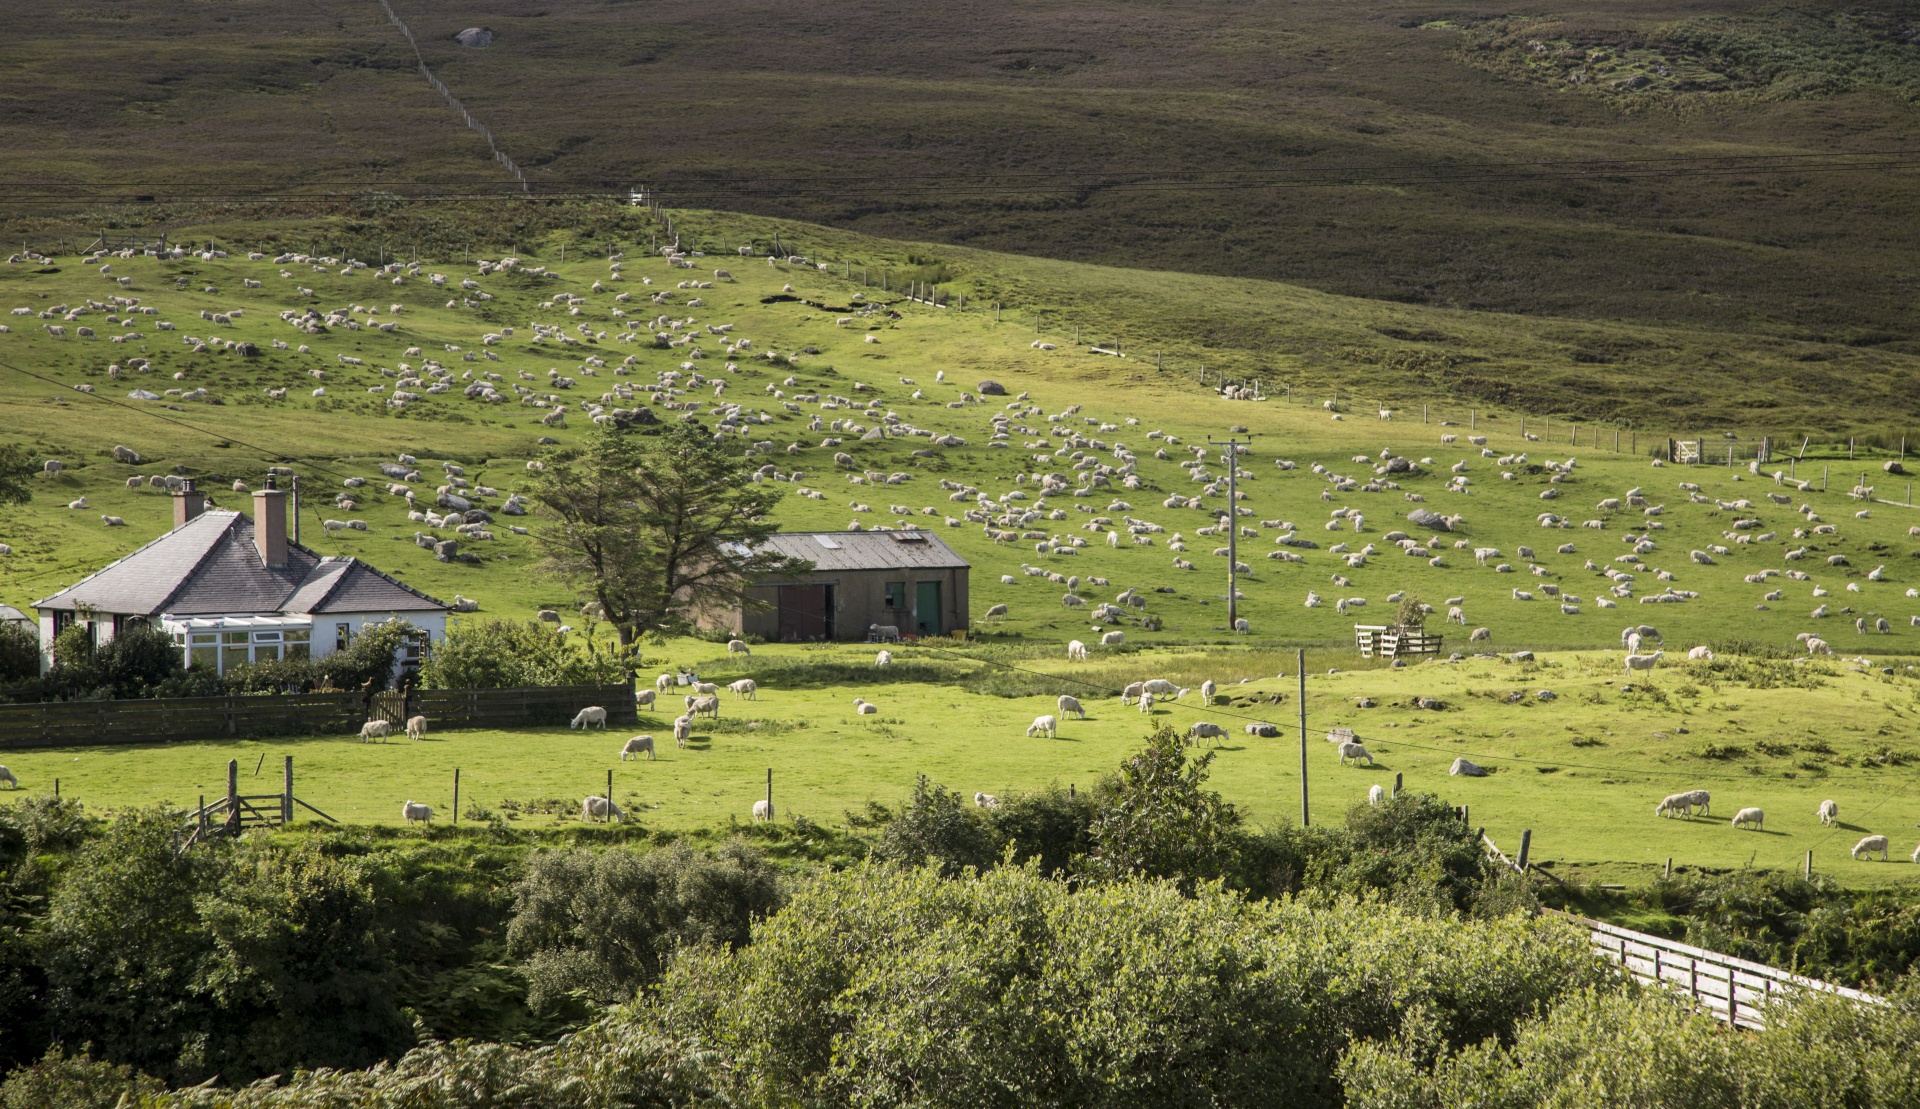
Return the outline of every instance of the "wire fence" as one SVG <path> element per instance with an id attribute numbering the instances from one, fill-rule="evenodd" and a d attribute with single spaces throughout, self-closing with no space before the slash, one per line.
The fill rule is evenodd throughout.
<path id="1" fill-rule="evenodd" d="M 412 31 L 394 10 L 388 0 L 379 0 L 390 20 L 400 31 L 414 51 L 419 70 L 429 85 L 439 92 L 451 107 L 460 114 L 467 127 L 479 133 L 488 145 L 492 158 L 520 183 L 524 194 L 531 195 L 531 189 L 526 177 L 520 168 L 497 144 L 492 132 L 473 115 L 438 76 L 434 74 L 426 62 Z"/>

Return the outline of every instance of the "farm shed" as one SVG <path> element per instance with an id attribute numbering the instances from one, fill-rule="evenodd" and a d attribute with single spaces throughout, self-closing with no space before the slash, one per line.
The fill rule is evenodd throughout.
<path id="1" fill-rule="evenodd" d="M 814 563 L 814 570 L 801 576 L 760 582 L 748 592 L 752 599 L 765 602 L 765 608 L 724 610 L 702 617 L 702 626 L 779 642 L 867 639 L 870 625 L 896 626 L 904 636 L 940 635 L 967 627 L 969 564 L 931 532 L 923 530 L 868 531 L 780 533 L 770 538 L 765 545 L 781 554 Z"/>
<path id="2" fill-rule="evenodd" d="M 288 494 L 270 486 L 253 493 L 254 516 L 206 507 L 205 495 L 188 483 L 174 494 L 174 526 L 170 531 L 61 592 L 37 602 L 43 665 L 51 664 L 54 639 L 73 625 L 85 626 L 94 644 L 103 644 L 131 625 L 156 625 L 170 632 L 188 664 L 198 663 L 224 672 L 236 664 L 288 657 L 323 657 L 345 647 L 364 625 L 400 617 L 421 631 L 395 663 L 415 664 L 430 641 L 444 636 L 449 607 L 352 557 L 321 556 L 288 537 Z"/>

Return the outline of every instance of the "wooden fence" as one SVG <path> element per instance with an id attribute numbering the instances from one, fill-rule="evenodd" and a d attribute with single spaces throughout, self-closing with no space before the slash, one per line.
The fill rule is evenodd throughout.
<path id="1" fill-rule="evenodd" d="M 1586 930 L 1592 947 L 1637 979 L 1664 985 L 1690 998 L 1696 1008 L 1736 1027 L 1754 1029 L 1765 1028 L 1768 1003 L 1790 999 L 1795 993 L 1816 991 L 1835 994 L 1861 1004 L 1883 1004 L 1882 999 L 1868 993 L 1797 975 L 1770 967 L 1587 918 L 1554 913 Z"/>
<path id="2" fill-rule="evenodd" d="M 635 724 L 636 709 L 631 685 L 535 687 L 470 690 L 414 690 L 404 698 L 383 695 L 371 706 L 366 695 L 355 692 L 283 694 L 0 705 L 0 751 L 57 746 L 91 746 L 290 735 L 355 734 L 367 719 L 426 715 L 433 729 L 479 726 L 500 727 L 566 724 L 581 707 L 605 706 L 610 727 Z"/>

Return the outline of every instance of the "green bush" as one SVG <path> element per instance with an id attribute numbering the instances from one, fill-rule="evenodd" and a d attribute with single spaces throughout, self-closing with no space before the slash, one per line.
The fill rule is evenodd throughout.
<path id="1" fill-rule="evenodd" d="M 551 625 L 533 621 L 454 621 L 422 669 L 421 681 L 428 688 L 473 689 L 555 685 L 609 684 L 627 680 L 631 673 L 613 651 L 602 652 L 584 636 L 563 636 Z M 578 647 L 581 640 L 587 640 L 586 650 Z"/>
<path id="2" fill-rule="evenodd" d="M 0 687 L 35 678 L 40 674 L 40 655 L 38 638 L 33 632 L 16 624 L 0 625 Z"/>

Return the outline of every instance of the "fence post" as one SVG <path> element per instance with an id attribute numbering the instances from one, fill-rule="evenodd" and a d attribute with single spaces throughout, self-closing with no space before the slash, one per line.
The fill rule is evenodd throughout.
<path id="1" fill-rule="evenodd" d="M 454 768 L 453 793 L 452 824 L 456 826 L 459 818 L 460 768 Z"/>
<path id="2" fill-rule="evenodd" d="M 773 819 L 773 768 L 768 767 L 766 778 L 766 802 L 769 822 Z"/>
<path id="3" fill-rule="evenodd" d="M 607 822 L 612 823 L 614 819 L 614 798 L 613 781 L 614 771 L 610 767 L 607 771 L 607 790 L 606 795 L 608 803 L 607 812 Z"/>
<path id="4" fill-rule="evenodd" d="M 227 770 L 227 792 L 228 814 L 227 822 L 230 833 L 237 837 L 240 831 L 240 809 L 238 799 L 238 785 L 237 760 L 230 758 Z"/>
<path id="5" fill-rule="evenodd" d="M 1523 829 L 1517 862 L 1517 869 L 1523 873 L 1527 872 L 1530 852 L 1531 829 Z"/>
<path id="6" fill-rule="evenodd" d="M 293 756 L 286 755 L 283 762 L 283 786 L 281 800 L 281 825 L 290 825 L 294 819 L 294 779 Z"/>
<path id="7" fill-rule="evenodd" d="M 1393 790 L 1393 796 L 1397 797 L 1402 790 L 1403 786 L 1403 773 L 1396 772 L 1395 782 Z"/>
<path id="8" fill-rule="evenodd" d="M 1470 431 L 1476 430 L 1477 426 L 1477 411 L 1470 409 Z"/>

